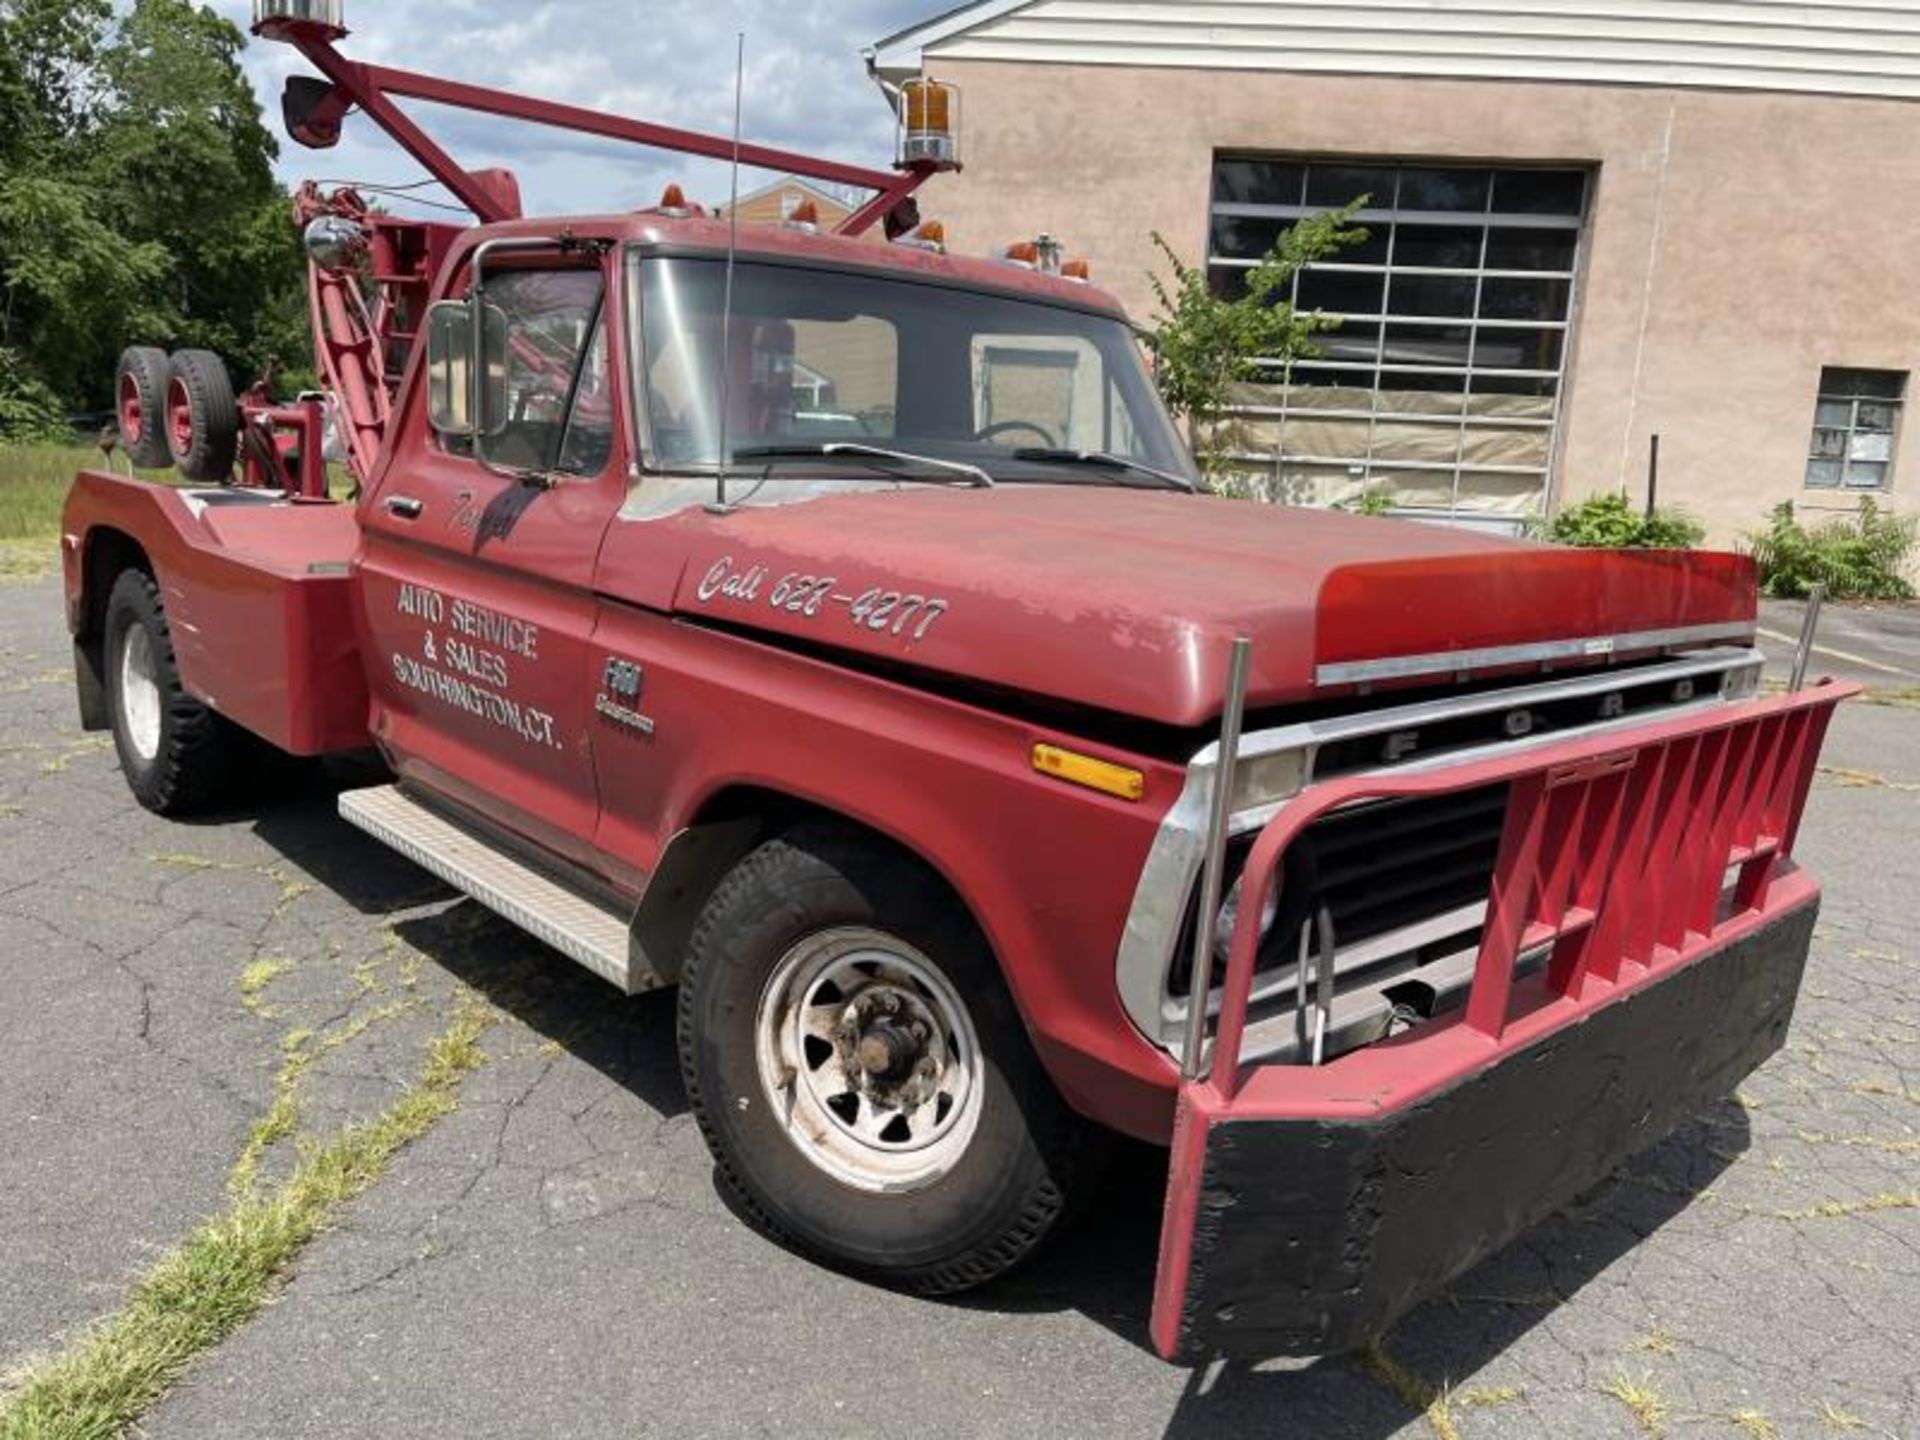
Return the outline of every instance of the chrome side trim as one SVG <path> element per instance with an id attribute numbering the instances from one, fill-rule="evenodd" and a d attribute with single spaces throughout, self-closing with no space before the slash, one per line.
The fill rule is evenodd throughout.
<path id="1" fill-rule="evenodd" d="M 1752 641 L 1756 631 L 1755 621 L 1706 625 L 1471 650 L 1451 651 L 1322 665 L 1316 669 L 1315 684 L 1325 686 L 1454 673 L 1571 658 L 1603 658 L 1623 653 L 1730 640 Z"/>
<path id="2" fill-rule="evenodd" d="M 1116 984 L 1124 1008 L 1144 1037 L 1177 1059 L 1181 1055 L 1188 1002 L 1168 995 L 1168 975 L 1204 850 L 1207 803 L 1220 754 L 1219 742 L 1211 742 L 1191 759 L 1181 793 L 1164 817 L 1148 853 L 1120 941 L 1116 961 Z M 1720 692 L 1657 711 L 1661 718 L 1693 713 L 1755 694 L 1765 657 L 1756 648 L 1722 647 L 1628 670 L 1612 670 L 1273 728 L 1243 736 L 1236 751 L 1240 763 L 1296 749 L 1304 754 L 1302 789 L 1314 783 L 1319 750 L 1333 742 L 1412 729 L 1438 721 L 1708 675 L 1725 676 Z M 1511 753 L 1583 736 L 1630 730 L 1649 721 L 1644 714 L 1413 759 L 1389 768 L 1410 773 L 1464 763 L 1492 753 Z M 1261 828 L 1282 810 L 1286 798 L 1235 812 L 1229 828 L 1236 835 Z M 1283 976 L 1255 989 L 1255 1002 L 1268 990 L 1291 982 Z M 1458 914 L 1440 919 L 1478 924 Z M 1409 944 L 1430 938 L 1422 925 L 1419 933 Z M 1264 1058 L 1259 1050 L 1248 1048 L 1246 1059 Z M 1249 1026 L 1249 1046 L 1259 1026 Z"/>

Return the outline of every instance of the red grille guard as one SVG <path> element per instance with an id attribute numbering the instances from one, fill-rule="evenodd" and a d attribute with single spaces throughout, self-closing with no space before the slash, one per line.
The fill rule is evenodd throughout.
<path id="1" fill-rule="evenodd" d="M 1358 800 L 1431 795 L 1507 783 L 1510 797 L 1472 982 L 1463 1008 L 1322 1065 L 1241 1065 L 1260 927 L 1242 924 L 1232 935 L 1210 1069 L 1180 1089 L 1151 1326 L 1154 1347 L 1168 1359 L 1214 1353 L 1323 1353 L 1357 1343 L 1617 1166 L 1697 1106 L 1727 1093 L 1784 1035 L 1817 907 L 1818 887 L 1788 861 L 1827 726 L 1837 705 L 1858 689 L 1833 684 L 1421 773 L 1360 775 L 1316 785 L 1288 804 L 1257 838 L 1243 872 L 1239 915 L 1263 915 L 1285 850 L 1317 817 Z M 1546 963 L 1515 980 L 1518 957 L 1549 947 Z"/>

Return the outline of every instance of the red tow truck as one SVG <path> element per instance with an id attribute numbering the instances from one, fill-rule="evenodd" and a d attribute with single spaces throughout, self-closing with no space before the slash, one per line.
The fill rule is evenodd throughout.
<path id="1" fill-rule="evenodd" d="M 1809 948 L 1819 889 L 1790 856 L 1837 685 L 1761 694 L 1752 568 L 1735 555 L 1566 551 L 1396 521 L 1255 505 L 1201 494 L 1124 313 L 1049 243 L 963 259 L 913 209 L 915 187 L 956 162 L 957 96 L 929 81 L 902 95 L 898 165 L 873 172 L 349 60 L 335 0 L 259 0 L 255 33 L 293 44 L 319 74 L 289 83 L 285 118 L 295 139 L 324 148 L 354 110 L 383 128 L 477 217 L 470 228 L 383 215 L 350 192 L 301 191 L 321 390 L 277 399 L 270 376 L 236 397 L 215 357 L 131 350 L 121 372 L 121 440 L 143 464 L 177 460 L 197 486 L 83 472 L 64 513 L 65 595 L 86 725 L 109 730 L 138 799 L 168 816 L 234 796 L 265 746 L 300 757 L 377 750 L 393 782 L 343 794 L 342 816 L 626 993 L 677 984 L 679 1061 L 721 1179 L 766 1233 L 831 1266 L 922 1293 L 978 1286 L 1030 1254 L 1089 1180 L 1105 1132 L 1171 1147 L 1151 1338 L 1163 1355 L 1323 1353 L 1360 1342 L 1736 1083 L 1782 1043 Z M 512 175 L 461 168 L 395 102 L 405 97 L 809 176 L 872 194 L 840 230 L 717 219 L 672 192 L 643 212 L 525 218 Z M 355 498 L 329 498 L 327 457 L 345 462 Z"/>

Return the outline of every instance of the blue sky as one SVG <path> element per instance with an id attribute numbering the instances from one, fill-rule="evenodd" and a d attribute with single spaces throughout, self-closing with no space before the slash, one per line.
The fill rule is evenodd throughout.
<path id="1" fill-rule="evenodd" d="M 865 74 L 862 47 L 951 7 L 940 0 L 630 0 L 548 0 L 544 3 L 483 3 L 467 0 L 346 0 L 350 56 L 690 128 L 725 133 L 731 129 L 735 32 L 746 31 L 745 138 L 885 169 L 891 158 L 892 122 L 883 98 Z M 550 130 L 414 105 L 411 112 L 466 165 L 506 165 L 518 173 L 529 213 L 625 209 L 653 203 L 667 180 L 682 180 L 691 196 L 712 203 L 727 194 L 725 167 L 574 137 Z M 422 173 L 364 118 L 355 116 L 336 150 L 312 153 L 282 139 L 281 176 L 391 183 L 418 181 Z M 254 41 L 246 62 L 276 135 L 282 82 L 303 63 L 289 47 Z M 250 0 L 216 0 L 215 7 L 244 28 L 250 23 Z M 743 171 L 743 192 L 770 177 Z"/>

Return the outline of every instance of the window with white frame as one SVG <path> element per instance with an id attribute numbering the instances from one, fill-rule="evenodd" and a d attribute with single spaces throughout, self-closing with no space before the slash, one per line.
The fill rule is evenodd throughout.
<path id="1" fill-rule="evenodd" d="M 1822 371 L 1805 483 L 1809 488 L 1888 489 L 1891 479 L 1893 447 L 1907 382 L 1907 372 L 1835 367 L 1825 367 Z"/>
<path id="2" fill-rule="evenodd" d="M 1238 471 L 1269 498 L 1328 505 L 1383 490 L 1403 507 L 1524 517 L 1540 512 L 1549 489 L 1572 320 L 1573 296 L 1588 182 L 1586 170 L 1221 156 L 1215 162 L 1208 262 L 1210 282 L 1222 294 L 1239 293 L 1246 274 L 1297 220 L 1367 197 L 1357 217 L 1369 238 L 1302 272 L 1289 298 L 1300 308 L 1342 318 L 1338 328 L 1317 337 L 1318 357 L 1268 369 L 1237 392 Z"/>

